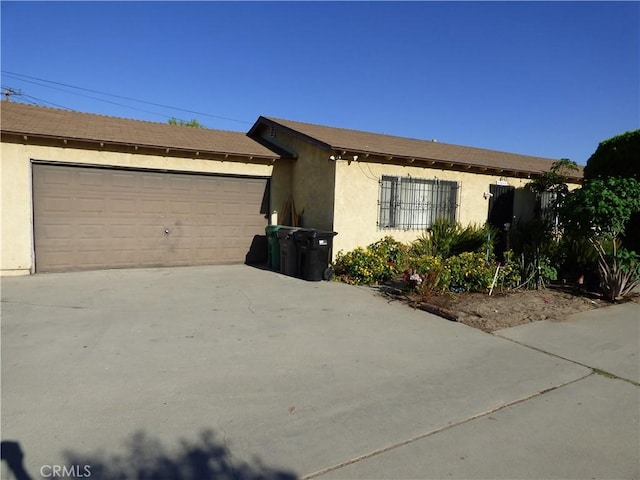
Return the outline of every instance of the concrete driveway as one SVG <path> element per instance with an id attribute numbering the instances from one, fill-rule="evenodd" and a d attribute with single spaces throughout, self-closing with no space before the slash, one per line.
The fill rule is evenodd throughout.
<path id="1" fill-rule="evenodd" d="M 532 324 L 492 335 L 387 301 L 367 289 L 336 283 L 309 283 L 243 265 L 52 274 L 2 279 L 2 440 L 4 457 L 2 478 L 19 477 L 20 449 L 27 478 L 152 478 L 182 479 L 389 478 L 639 478 L 640 392 L 638 385 L 639 314 L 636 303 L 598 311 L 593 318 L 572 317 L 569 322 Z M 571 340 L 571 348 L 564 349 L 562 335 Z M 612 335 L 610 316 L 618 326 Z"/>

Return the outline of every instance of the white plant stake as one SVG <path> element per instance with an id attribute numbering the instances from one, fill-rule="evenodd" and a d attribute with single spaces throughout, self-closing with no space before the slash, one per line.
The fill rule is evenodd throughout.
<path id="1" fill-rule="evenodd" d="M 490 288 L 489 295 L 490 297 L 492 294 L 492 292 L 495 285 L 500 267 L 500 262 L 497 263 L 497 268 L 495 274 Z"/>

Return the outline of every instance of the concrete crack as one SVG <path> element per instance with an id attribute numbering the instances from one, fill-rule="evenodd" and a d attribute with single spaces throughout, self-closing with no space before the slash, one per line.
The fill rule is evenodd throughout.
<path id="1" fill-rule="evenodd" d="M 21 305 L 25 305 L 38 307 L 55 308 L 79 309 L 84 309 L 89 308 L 84 306 L 62 305 L 39 304 L 32 303 L 26 302 L 22 302 L 7 300 L 1 300 L 1 303 L 5 303 Z"/>
<path id="2" fill-rule="evenodd" d="M 445 426 L 434 429 L 397 443 L 392 444 L 340 463 L 300 477 L 300 480 L 309 480 L 356 463 L 385 453 L 400 447 L 405 446 L 447 430 L 451 429 L 469 422 L 489 415 L 509 407 L 516 405 L 558 389 L 572 384 L 582 380 L 594 374 L 594 372 L 590 372 L 585 375 L 557 386 L 549 388 L 499 406 Z"/>
<path id="3" fill-rule="evenodd" d="M 510 338 L 492 334 L 496 337 L 510 341 L 520 346 L 526 347 L 533 350 L 559 359 L 564 360 L 583 367 L 590 369 L 593 373 L 614 379 L 624 381 L 640 388 L 640 384 L 634 381 L 617 375 L 612 373 L 583 363 L 542 349 L 540 348 L 529 345 Z"/>

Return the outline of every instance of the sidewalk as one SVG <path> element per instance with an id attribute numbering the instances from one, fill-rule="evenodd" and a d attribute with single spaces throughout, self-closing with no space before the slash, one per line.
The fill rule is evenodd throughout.
<path id="1" fill-rule="evenodd" d="M 494 334 L 541 350 L 640 384 L 640 358 L 639 354 L 640 334 L 640 304 L 633 302 L 579 313 L 562 322 L 541 321 L 502 330 Z"/>
<path id="2" fill-rule="evenodd" d="M 318 476 L 323 479 L 438 479 L 443 478 L 466 479 L 582 479 L 589 478 L 640 479 L 640 392 L 638 381 L 640 338 L 640 313 L 636 302 L 576 314 L 562 322 L 536 322 L 498 331 L 495 335 L 539 351 L 545 351 L 560 364 L 566 360 L 587 366 L 594 371 L 591 375 L 496 411 L 490 412 L 445 430 L 425 433 L 423 437 Z"/>

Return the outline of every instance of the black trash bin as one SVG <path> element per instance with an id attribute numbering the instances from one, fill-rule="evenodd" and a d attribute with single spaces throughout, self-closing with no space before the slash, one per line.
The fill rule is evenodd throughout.
<path id="1" fill-rule="evenodd" d="M 329 268 L 330 254 L 332 248 L 333 238 L 338 233 L 311 229 L 300 229 L 293 233 L 297 247 L 298 269 L 298 277 L 308 281 L 315 281 L 328 280 L 332 275 Z"/>
<path id="2" fill-rule="evenodd" d="M 293 227 L 280 226 L 280 227 L 276 233 L 279 241 L 279 269 L 280 273 L 290 276 L 296 277 L 298 274 L 298 268 L 297 249 L 295 240 L 292 234 L 299 228 Z"/>

